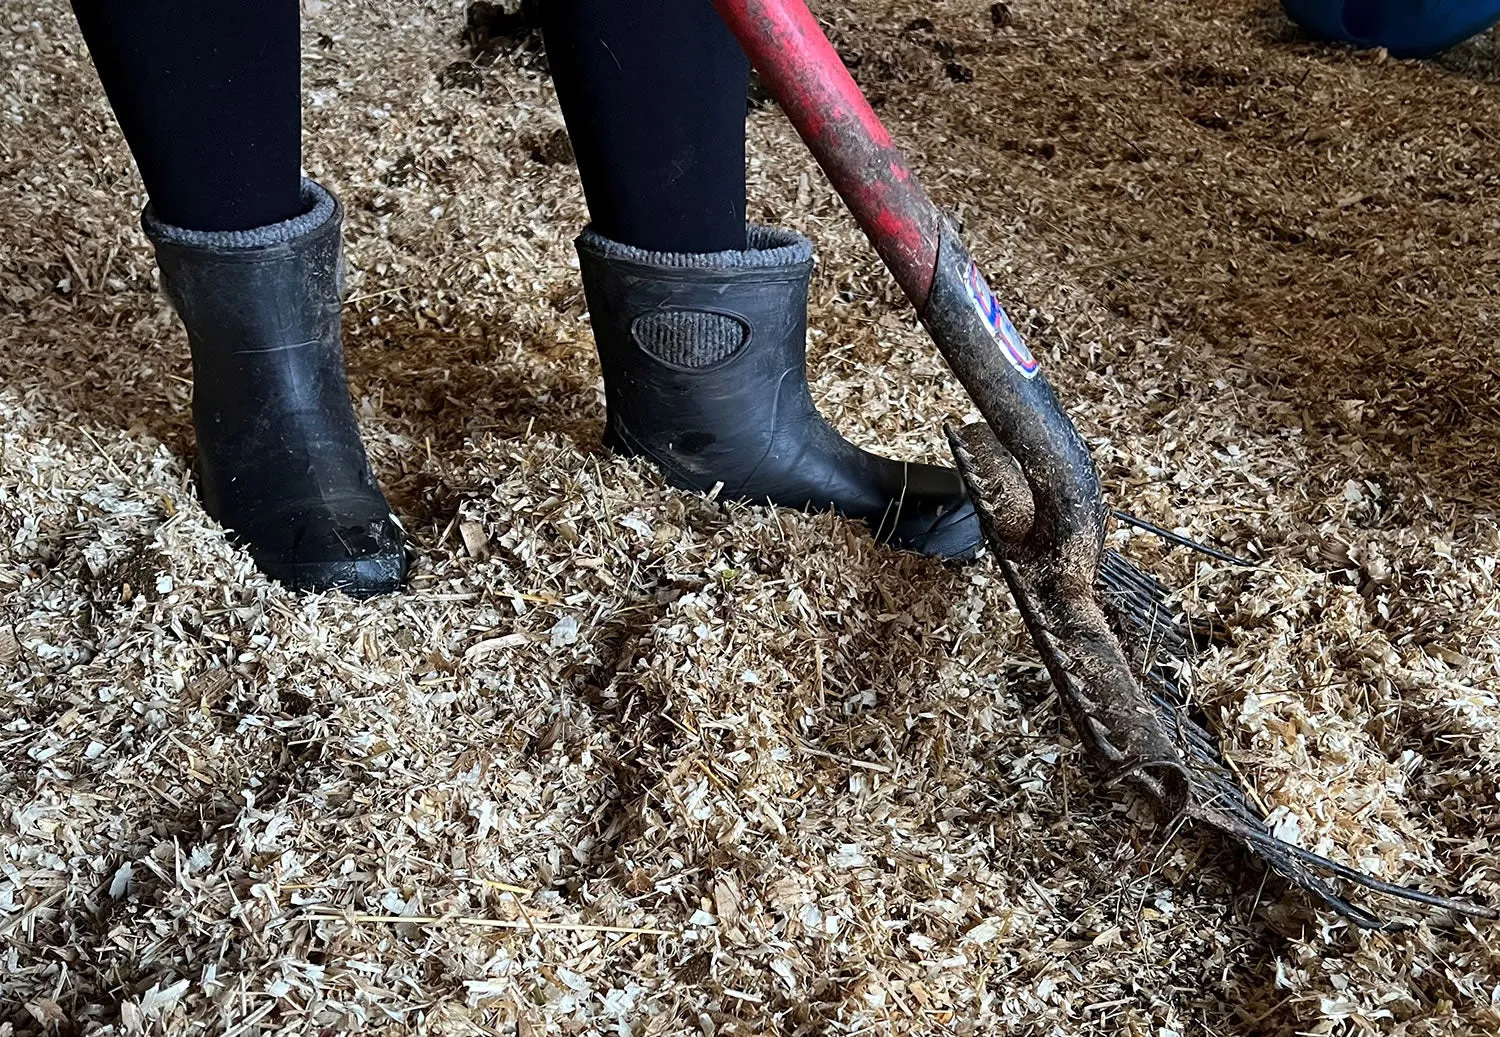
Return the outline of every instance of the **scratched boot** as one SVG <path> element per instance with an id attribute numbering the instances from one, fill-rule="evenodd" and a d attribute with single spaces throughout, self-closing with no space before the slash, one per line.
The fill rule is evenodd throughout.
<path id="1" fill-rule="evenodd" d="M 622 245 L 587 229 L 576 244 L 604 379 L 607 408 L 606 444 L 617 452 L 648 458 L 674 486 L 703 492 L 722 482 L 721 497 L 807 510 L 830 510 L 864 521 L 879 540 L 901 548 L 945 558 L 965 559 L 975 555 L 982 534 L 958 473 L 944 467 L 891 460 L 852 445 L 824 420 L 811 399 L 805 368 L 808 290 L 813 251 L 807 238 L 785 230 L 751 226 L 748 250 L 701 254 L 650 252 Z"/>
<path id="2" fill-rule="evenodd" d="M 311 182 L 304 182 L 305 214 L 285 222 L 247 231 L 201 232 L 163 224 L 148 206 L 142 222 L 156 249 L 163 287 L 186 328 L 192 348 L 198 487 L 205 509 L 245 546 L 262 572 L 293 589 L 305 591 L 341 590 L 360 597 L 398 589 L 406 567 L 402 533 L 370 468 L 349 395 L 341 346 L 340 271 L 341 208 L 331 194 Z"/>

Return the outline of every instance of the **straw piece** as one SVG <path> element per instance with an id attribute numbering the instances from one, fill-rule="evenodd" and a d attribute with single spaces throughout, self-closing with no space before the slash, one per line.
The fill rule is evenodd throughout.
<path id="1" fill-rule="evenodd" d="M 645 927 L 615 926 L 579 923 L 539 921 L 526 917 L 519 921 L 454 915 L 439 916 L 425 915 L 385 915 L 356 912 L 344 913 L 322 913 L 311 912 L 297 916 L 293 919 L 307 922 L 326 921 L 341 921 L 355 923 L 451 924 L 479 928 L 525 931 L 545 931 L 666 936 L 677 935 L 668 930 Z"/>

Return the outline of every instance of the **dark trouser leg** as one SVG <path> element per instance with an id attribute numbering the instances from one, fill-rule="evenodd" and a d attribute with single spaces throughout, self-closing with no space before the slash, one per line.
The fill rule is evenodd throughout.
<path id="1" fill-rule="evenodd" d="M 745 118 L 749 63 L 708 0 L 547 0 L 542 5 L 546 49 L 577 160 L 594 229 L 608 238 L 651 251 L 708 252 L 745 248 Z"/>
<path id="2" fill-rule="evenodd" d="M 99 75 L 159 218 L 175 226 L 206 231 L 246 230 L 290 219 L 300 213 L 300 10 L 298 0 L 73 0 L 73 7 Z"/>

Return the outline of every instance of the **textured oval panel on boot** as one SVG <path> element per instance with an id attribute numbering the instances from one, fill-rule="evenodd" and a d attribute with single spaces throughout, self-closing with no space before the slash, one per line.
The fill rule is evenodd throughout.
<path id="1" fill-rule="evenodd" d="M 703 369 L 729 359 L 746 346 L 751 338 L 751 327 L 744 318 L 722 312 L 676 308 L 654 310 L 636 317 L 631 326 L 631 337 L 642 350 L 661 362 L 688 369 Z"/>

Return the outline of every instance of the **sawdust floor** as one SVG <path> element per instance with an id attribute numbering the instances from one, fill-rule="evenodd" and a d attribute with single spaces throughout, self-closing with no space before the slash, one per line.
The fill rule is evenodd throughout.
<path id="1" fill-rule="evenodd" d="M 584 216 L 549 84 L 524 49 L 474 73 L 437 75 L 463 56 L 459 5 L 332 2 L 308 18 L 308 167 L 349 205 L 350 367 L 377 467 L 418 549 L 411 592 L 384 600 L 296 599 L 258 577 L 193 503 L 185 350 L 135 225 L 140 189 L 63 4 L 4 0 L 0 25 L 0 465 L 0 661 L 0 1033 L 955 1034 L 1495 1033 L 1500 980 L 1490 927 L 1438 919 L 1400 935 L 1359 934 L 1317 913 L 1200 832 L 1156 832 L 1083 768 L 991 569 L 954 569 L 881 550 L 848 523 L 713 505 L 600 451 L 602 399 L 569 242 Z M 1201 669 L 1203 702 L 1284 835 L 1391 877 L 1500 900 L 1496 483 L 1500 52 L 1483 40 L 1438 63 L 1400 63 L 1301 41 L 1270 0 L 1010 0 L 1003 26 L 981 0 L 867 3 L 822 8 L 893 130 L 966 231 L 1092 441 L 1114 501 L 1264 562 L 1242 574 L 1130 544 L 1235 633 Z M 812 348 L 819 401 L 853 437 L 914 458 L 940 457 L 938 426 L 968 407 L 774 107 L 751 115 L 753 210 L 818 240 Z"/>

